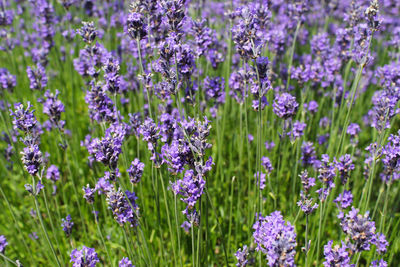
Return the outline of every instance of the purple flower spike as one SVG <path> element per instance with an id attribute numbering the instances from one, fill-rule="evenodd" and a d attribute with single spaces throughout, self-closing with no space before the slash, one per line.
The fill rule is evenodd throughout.
<path id="1" fill-rule="evenodd" d="M 100 262 L 94 248 L 90 248 L 85 246 L 83 246 L 81 250 L 74 249 L 71 253 L 70 257 L 71 257 L 72 266 L 75 267 L 83 267 L 81 266 L 95 267 L 97 263 L 99 263 Z"/>
<path id="2" fill-rule="evenodd" d="M 135 266 L 131 264 L 133 263 L 128 259 L 130 258 L 125 257 L 120 260 L 122 261 L 119 261 L 119 263 L 118 267 L 133 267 Z"/>
<path id="3" fill-rule="evenodd" d="M 69 237 L 72 231 L 72 228 L 74 224 L 71 219 L 71 216 L 70 215 L 66 215 L 68 216 L 64 219 L 63 217 L 61 227 L 63 227 L 63 231 L 64 231 L 67 237 Z"/>
<path id="4" fill-rule="evenodd" d="M 15 103 L 15 111 L 11 111 L 10 113 L 13 118 L 12 122 L 15 130 L 18 129 L 22 131 L 26 134 L 33 132 L 38 122 L 34 114 L 34 110 L 31 110 L 32 106 L 29 101 L 28 103 L 27 101 L 27 106 L 25 110 L 23 104 L 19 103 Z"/>
<path id="5" fill-rule="evenodd" d="M 4 253 L 6 246 L 7 248 L 8 243 L 4 235 L 0 235 L 0 253 Z"/>
<path id="6" fill-rule="evenodd" d="M 296 234 L 293 226 L 289 222 L 285 222 L 280 212 L 276 211 L 265 217 L 259 215 L 258 220 L 253 226 L 254 231 L 253 236 L 257 245 L 256 250 L 263 252 L 267 257 L 269 267 L 270 266 L 295 266 L 294 257 L 296 253 L 295 248 L 297 244 L 296 241 Z"/>
<path id="7" fill-rule="evenodd" d="M 350 267 L 355 265 L 349 263 L 351 259 L 351 258 L 347 250 L 347 248 L 344 242 L 342 242 L 342 246 L 336 245 L 332 248 L 333 241 L 332 240 L 328 242 L 328 244 L 324 246 L 324 250 L 325 262 L 323 263 L 325 267 L 338 266 L 348 266 Z"/>
<path id="8" fill-rule="evenodd" d="M 239 248 L 237 252 L 236 251 L 235 256 L 238 262 L 237 262 L 236 266 L 239 267 L 244 267 L 249 265 L 252 264 L 253 259 L 250 258 L 249 247 L 248 249 L 247 245 L 244 245 L 243 248 Z"/>
<path id="9" fill-rule="evenodd" d="M 286 119 L 292 118 L 296 113 L 299 105 L 296 101 L 295 97 L 287 93 L 284 93 L 281 95 L 276 96 L 273 105 L 273 110 L 276 115 L 281 118 Z"/>
<path id="10" fill-rule="evenodd" d="M 33 90 L 41 90 L 46 87 L 48 81 L 45 69 L 41 64 L 37 64 L 36 68 L 33 68 L 29 66 L 27 68 L 27 74 L 30 81 L 30 88 Z"/>
<path id="11" fill-rule="evenodd" d="M 62 129 L 64 125 L 65 122 L 60 120 L 61 118 L 61 113 L 65 112 L 65 108 L 63 103 L 58 99 L 59 92 L 57 89 L 54 94 L 47 90 L 45 94 L 46 99 L 44 103 L 43 104 L 43 113 L 47 115 L 48 115 L 51 126 L 57 128 Z"/>
<path id="12" fill-rule="evenodd" d="M 140 182 L 140 179 L 142 176 L 145 165 L 145 164 L 139 161 L 140 160 L 136 158 L 131 164 L 128 170 L 127 171 L 129 175 L 131 183 L 136 184 Z"/>
<path id="13" fill-rule="evenodd" d="M 94 25 L 94 22 L 82 22 L 82 24 L 83 24 L 81 28 L 77 30 L 77 32 L 82 38 L 85 43 L 90 44 L 94 41 L 98 33 Z"/>
<path id="14" fill-rule="evenodd" d="M 53 181 L 54 182 L 58 181 L 60 178 L 60 173 L 58 167 L 54 165 L 51 165 L 47 170 L 46 174 L 46 178 Z"/>
<path id="15" fill-rule="evenodd" d="M 348 207 L 350 207 L 353 201 L 353 196 L 351 192 L 351 191 L 344 190 L 343 194 L 339 194 L 339 195 L 334 201 L 334 203 L 337 203 L 341 209 L 345 209 Z"/>
<path id="16" fill-rule="evenodd" d="M 22 161 L 25 167 L 25 168 L 28 172 L 30 175 L 35 176 L 38 172 L 43 160 L 42 153 L 39 149 L 39 146 L 36 144 L 30 144 L 29 146 L 25 147 L 21 153 L 22 157 Z"/>

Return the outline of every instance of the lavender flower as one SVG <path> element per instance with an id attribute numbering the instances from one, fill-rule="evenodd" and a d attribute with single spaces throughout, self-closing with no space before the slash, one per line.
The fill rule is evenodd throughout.
<path id="1" fill-rule="evenodd" d="M 311 177 L 308 176 L 308 172 L 305 170 L 299 175 L 302 183 L 303 189 L 300 193 L 301 198 L 297 203 L 298 206 L 301 207 L 302 211 L 307 215 L 311 214 L 314 210 L 318 208 L 318 204 L 314 203 L 313 199 L 311 197 L 310 192 L 311 188 L 315 186 L 315 178 Z"/>
<path id="2" fill-rule="evenodd" d="M 275 148 L 275 144 L 272 140 L 271 142 L 266 141 L 264 144 L 266 149 L 269 151 L 270 151 Z"/>
<path id="3" fill-rule="evenodd" d="M 96 138 L 92 139 L 90 143 L 87 148 L 89 153 L 94 157 L 96 161 L 101 162 L 112 170 L 116 170 L 119 156 L 122 152 L 122 144 L 127 133 L 127 124 L 113 124 L 105 131 L 105 135 L 102 139 Z"/>
<path id="4" fill-rule="evenodd" d="M 273 105 L 273 110 L 276 115 L 281 118 L 286 119 L 292 118 L 296 113 L 298 108 L 298 103 L 296 102 L 296 98 L 291 95 L 287 93 L 282 93 L 284 94 L 278 95 L 276 96 Z"/>
<path id="5" fill-rule="evenodd" d="M 84 42 L 90 45 L 95 39 L 98 34 L 98 32 L 95 27 L 94 24 L 94 22 L 82 22 L 82 27 L 76 31 L 82 37 Z"/>
<path id="6" fill-rule="evenodd" d="M 99 263 L 100 262 L 94 248 L 90 248 L 83 245 L 81 250 L 74 249 L 73 251 L 72 251 L 70 256 L 71 258 L 70 262 L 73 262 L 72 266 L 75 267 L 83 267 L 81 266 L 95 267 L 97 263 Z"/>
<path id="7" fill-rule="evenodd" d="M 263 156 L 261 159 L 261 164 L 267 172 L 267 173 L 271 173 L 273 169 L 272 163 L 271 162 L 269 158 Z"/>
<path id="8" fill-rule="evenodd" d="M 182 195 L 181 200 L 186 203 L 190 207 L 194 207 L 194 206 L 203 193 L 205 185 L 205 180 L 200 176 L 196 176 L 193 170 L 187 170 L 185 173 L 184 178 L 176 181 L 175 183 L 171 183 L 170 187 L 173 192 L 177 195 Z"/>
<path id="9" fill-rule="evenodd" d="M 302 146 L 301 147 L 302 156 L 301 157 L 302 162 L 305 167 L 308 166 L 312 166 L 316 164 L 318 160 L 317 159 L 315 149 L 312 142 L 303 142 Z"/>
<path id="10" fill-rule="evenodd" d="M 253 236 L 257 245 L 256 250 L 260 251 L 265 254 L 266 254 L 269 266 L 295 266 L 294 261 L 294 257 L 296 253 L 295 248 L 297 244 L 296 241 L 296 234 L 293 226 L 288 222 L 286 223 L 278 210 L 265 217 L 259 216 L 257 221 L 253 226 L 254 231 Z"/>
<path id="11" fill-rule="evenodd" d="M 359 134 L 361 130 L 359 125 L 355 123 L 351 123 L 351 125 L 350 123 L 347 129 L 347 134 L 348 134 L 353 137 Z"/>
<path id="12" fill-rule="evenodd" d="M 102 121 L 113 122 L 117 122 L 117 113 L 114 104 L 107 94 L 104 87 L 91 83 L 91 90 L 86 92 L 85 100 L 88 105 L 90 118 L 98 122 L 104 122 Z"/>
<path id="13" fill-rule="evenodd" d="M 54 182 L 58 181 L 60 178 L 60 173 L 58 167 L 54 165 L 50 165 L 52 166 L 48 167 L 46 174 L 46 178 L 53 181 Z"/>
<path id="14" fill-rule="evenodd" d="M 386 267 L 388 266 L 387 262 L 382 259 L 380 260 L 378 260 L 372 261 L 370 267 Z"/>
<path id="15" fill-rule="evenodd" d="M 21 151 L 22 159 L 22 161 L 26 170 L 29 171 L 27 172 L 33 176 L 34 176 L 38 173 L 39 169 L 42 164 L 43 157 L 42 156 L 42 152 L 39 150 L 39 146 L 36 144 L 30 144 Z"/>
<path id="16" fill-rule="evenodd" d="M 338 266 L 355 266 L 352 264 L 350 264 L 351 258 L 347 250 L 346 244 L 342 241 L 342 246 L 336 245 L 332 248 L 333 243 L 332 239 L 328 244 L 324 246 L 324 253 L 325 259 L 324 263 L 323 263 L 325 267 Z"/>
<path id="17" fill-rule="evenodd" d="M 384 166 L 384 170 L 381 176 L 384 181 L 388 183 L 392 182 L 392 180 L 396 180 L 400 178 L 400 130 L 397 135 L 391 134 L 388 139 L 388 143 L 383 147 L 382 152 L 382 157 L 383 155 L 382 161 Z"/>
<path id="18" fill-rule="evenodd" d="M 127 34 L 134 40 L 142 40 L 147 34 L 147 26 L 144 22 L 144 18 L 142 14 L 134 12 L 129 14 L 127 20 Z"/>
<path id="19" fill-rule="evenodd" d="M 254 175 L 255 179 L 256 177 L 257 185 L 258 185 L 260 190 L 263 190 L 265 187 L 266 178 L 266 174 L 265 174 L 261 172 L 256 172 Z"/>
<path id="20" fill-rule="evenodd" d="M 61 118 L 61 113 L 65 112 L 65 108 L 62 102 L 58 99 L 59 92 L 60 91 L 56 90 L 55 94 L 51 93 L 48 89 L 45 94 L 46 99 L 44 103 L 43 104 L 43 113 L 49 116 L 49 119 L 52 126 L 58 128 L 62 129 L 65 122 L 60 120 Z"/>
<path id="21" fill-rule="evenodd" d="M 4 235 L 0 235 L 0 253 L 3 253 L 4 255 L 5 249 L 7 247 L 8 243 Z"/>
<path id="22" fill-rule="evenodd" d="M 334 180 L 335 175 L 336 177 L 335 169 L 334 165 L 330 162 L 329 161 L 329 157 L 327 154 L 323 154 L 325 155 L 322 155 L 322 163 L 318 171 L 319 172 L 318 179 L 323 183 L 323 187 L 317 191 L 319 193 L 319 197 L 321 201 L 324 201 L 329 194 L 331 190 L 331 189 L 335 187 Z"/>
<path id="23" fill-rule="evenodd" d="M 48 81 L 45 69 L 41 64 L 37 64 L 36 68 L 33 68 L 29 66 L 27 68 L 27 74 L 30 81 L 30 88 L 33 90 L 41 90 L 46 87 Z"/>
<path id="24" fill-rule="evenodd" d="M 145 165 L 136 158 L 134 161 L 132 161 L 130 166 L 128 170 L 127 171 L 129 175 L 131 183 L 136 184 L 140 182 L 140 179 L 142 176 Z"/>
<path id="25" fill-rule="evenodd" d="M 2 90 L 7 90 L 11 92 L 14 87 L 17 85 L 16 76 L 12 75 L 8 70 L 4 68 L 0 68 L 0 88 L 4 89 Z M 0 12 L 1 14 L 1 10 Z"/>
<path id="26" fill-rule="evenodd" d="M 112 210 L 114 217 L 118 223 L 122 226 L 127 223 L 131 227 L 137 226 L 138 222 L 138 218 L 139 208 L 136 203 L 137 198 L 134 192 L 125 191 L 125 195 L 119 188 L 117 192 L 115 189 L 111 189 L 111 190 L 107 192 L 107 201 L 110 210 Z"/>
<path id="27" fill-rule="evenodd" d="M 244 244 L 243 248 L 239 248 L 237 252 L 236 251 L 235 256 L 238 262 L 237 262 L 236 266 L 240 267 L 244 267 L 250 265 L 252 262 L 252 258 L 251 260 L 249 250 L 246 244 L 245 246 Z"/>
<path id="28" fill-rule="evenodd" d="M 239 104 L 243 104 L 245 99 L 247 96 L 247 84 L 250 78 L 251 74 L 243 69 L 238 70 L 240 71 L 232 72 L 232 73 L 229 79 L 229 81 L 230 93 L 229 91 L 230 96 L 234 98 Z"/>
<path id="29" fill-rule="evenodd" d="M 296 121 L 297 122 L 294 122 L 292 130 L 287 133 L 287 134 L 290 138 L 293 141 L 300 137 L 304 135 L 304 131 L 307 126 L 305 123 Z"/>
<path id="30" fill-rule="evenodd" d="M 371 31 L 377 31 L 379 28 L 382 21 L 381 20 L 379 17 L 379 5 L 378 0 L 371 0 L 370 5 L 367 9 L 366 8 L 365 14 L 367 18 L 368 24 Z"/>
<path id="31" fill-rule="evenodd" d="M 130 258 L 124 257 L 120 260 L 122 261 L 119 261 L 118 267 L 133 267 L 135 266 L 131 264 L 133 263 L 128 259 Z"/>
<path id="32" fill-rule="evenodd" d="M 354 170 L 355 166 L 352 162 L 351 156 L 349 154 L 345 154 L 345 155 L 340 157 L 338 162 L 335 158 L 335 166 L 339 172 L 342 184 L 344 185 L 346 184 L 348 179 L 350 176 L 350 171 Z"/>
<path id="33" fill-rule="evenodd" d="M 317 113 L 318 109 L 318 103 L 316 101 L 312 100 L 308 103 L 305 103 L 304 105 L 304 109 L 306 109 L 312 114 L 313 114 Z"/>
<path id="34" fill-rule="evenodd" d="M 383 254 L 386 253 L 387 249 L 387 247 L 389 244 L 386 239 L 385 235 L 380 233 L 379 235 L 379 232 L 376 236 L 376 238 L 373 243 L 374 244 L 376 245 L 376 249 L 379 254 Z"/>
<path id="35" fill-rule="evenodd" d="M 74 224 L 71 219 L 71 216 L 70 215 L 66 215 L 68 216 L 64 219 L 63 217 L 61 227 L 63 227 L 63 231 L 64 231 L 67 237 L 69 237 L 72 231 L 72 228 Z"/>
<path id="36" fill-rule="evenodd" d="M 359 214 L 359 210 L 353 207 L 352 207 L 351 211 L 342 218 L 340 224 L 344 233 L 348 236 L 346 240 L 347 240 L 347 245 L 354 253 L 359 252 L 366 250 L 370 250 L 370 245 L 373 244 L 377 245 L 378 251 L 385 251 L 387 243 L 384 236 L 382 234 L 377 236 L 374 222 L 370 220 L 369 216 L 369 212 L 367 212 L 363 215 Z"/>
<path id="37" fill-rule="evenodd" d="M 85 187 L 83 187 L 84 195 L 83 197 L 86 199 L 89 204 L 93 204 L 94 200 L 95 189 L 90 188 L 90 186 L 88 185 Z"/>
<path id="38" fill-rule="evenodd" d="M 14 130 L 19 129 L 25 133 L 25 134 L 32 133 L 34 130 L 38 122 L 34 114 L 34 110 L 31 110 L 32 106 L 29 101 L 28 103 L 27 101 L 27 106 L 25 110 L 23 104 L 19 103 L 15 103 L 15 112 L 11 111 L 10 113 L 13 118 L 12 122 L 14 126 Z"/>
<path id="39" fill-rule="evenodd" d="M 343 194 L 339 194 L 339 195 L 334 201 L 334 203 L 339 204 L 340 209 L 345 209 L 348 207 L 350 207 L 353 201 L 353 196 L 351 192 L 351 191 L 344 190 Z"/>

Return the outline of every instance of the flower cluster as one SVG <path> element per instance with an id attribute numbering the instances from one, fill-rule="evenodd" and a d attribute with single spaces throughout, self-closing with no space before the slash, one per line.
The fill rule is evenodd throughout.
<path id="1" fill-rule="evenodd" d="M 113 188 L 106 193 L 107 201 L 109 208 L 112 212 L 116 221 L 122 226 L 126 224 L 131 227 L 134 227 L 138 225 L 139 208 L 136 203 L 137 198 L 134 192 L 125 191 L 125 193 L 122 192 L 121 189 L 115 190 Z"/>
<path id="2" fill-rule="evenodd" d="M 71 258 L 70 262 L 73 262 L 72 266 L 74 267 L 78 267 L 85 266 L 92 267 L 96 266 L 96 264 L 100 262 L 100 261 L 96 252 L 94 248 L 90 248 L 83 245 L 81 250 L 75 249 L 72 251 L 70 256 Z"/>
<path id="3" fill-rule="evenodd" d="M 296 241 L 296 234 L 293 226 L 288 222 L 286 223 L 278 210 L 265 217 L 259 216 L 256 222 L 253 226 L 254 231 L 253 233 L 254 241 L 257 245 L 256 250 L 263 252 L 267 257 L 269 267 L 270 266 L 295 266 L 294 261 L 294 257 L 296 253 L 295 248 L 297 244 Z"/>

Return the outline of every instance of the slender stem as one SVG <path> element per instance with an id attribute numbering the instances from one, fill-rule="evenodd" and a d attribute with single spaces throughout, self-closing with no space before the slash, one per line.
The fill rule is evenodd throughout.
<path id="1" fill-rule="evenodd" d="M 6 256 L 2 253 L 0 253 L 0 256 L 4 258 L 3 259 L 15 265 L 15 266 L 19 266 L 17 263 Z"/>
<path id="2" fill-rule="evenodd" d="M 180 264 L 181 267 L 183 267 L 182 258 L 180 254 L 181 254 L 181 245 L 180 234 L 180 230 L 178 222 L 177 202 L 177 199 L 175 193 L 174 196 L 174 210 L 175 220 L 176 228 L 178 243 L 178 253 Z"/>
<path id="3" fill-rule="evenodd" d="M 194 237 L 194 226 L 192 223 L 191 228 L 191 236 L 192 252 L 192 265 L 193 267 L 197 266 L 195 264 L 195 252 Z"/>
<path id="4" fill-rule="evenodd" d="M 39 208 L 39 204 L 36 196 L 34 196 L 34 199 L 36 211 L 39 218 L 40 223 L 43 231 L 45 235 L 47 242 L 51 249 L 53 255 L 56 261 L 57 265 L 61 267 L 61 265 L 58 258 L 56 254 L 52 243 L 49 237 L 45 226 L 43 221 L 41 213 Z M 32 175 L 32 179 L 34 180 L 34 178 Z M 34 185 L 34 190 L 36 190 Z M 33 182 L 34 184 L 34 181 Z"/>
<path id="5" fill-rule="evenodd" d="M 295 47 L 296 41 L 301 25 L 301 20 L 299 20 L 297 24 L 295 33 L 292 45 L 290 52 L 290 56 L 288 68 L 288 76 L 286 86 L 286 91 L 289 87 L 291 76 L 291 69 L 293 61 Z"/>
<path id="6" fill-rule="evenodd" d="M 3 197 L 6 202 L 8 208 L 11 214 L 12 219 L 13 217 L 14 224 L 16 227 L 20 236 L 23 236 L 20 228 L 17 222 L 15 215 L 9 202 L 1 186 L 0 187 L 0 193 L 1 193 Z M 22 242 L 24 245 L 26 250 L 29 254 L 31 258 L 33 258 L 31 250 L 28 247 L 26 243 L 24 238 L 22 238 Z"/>
<path id="7" fill-rule="evenodd" d="M 208 199 L 211 206 L 212 210 L 214 213 L 216 217 L 216 220 L 217 224 L 221 237 L 221 241 L 224 253 L 225 258 L 225 262 L 226 266 L 229 266 L 228 262 L 228 258 L 225 245 L 224 236 L 219 222 L 215 208 L 212 203 L 211 197 L 210 196 L 206 187 L 204 188 Z"/>
<path id="8" fill-rule="evenodd" d="M 174 259 L 174 261 L 178 260 L 176 259 L 175 244 L 176 246 L 175 241 L 172 228 L 169 211 L 169 207 L 167 201 L 167 197 L 164 183 L 162 173 L 160 168 L 160 179 L 162 187 L 164 200 L 165 209 L 167 214 L 168 225 L 171 239 L 171 243 L 173 251 Z"/>
<path id="9" fill-rule="evenodd" d="M 308 249 L 309 251 L 308 244 L 308 230 L 309 216 L 310 215 L 306 214 L 306 224 L 305 241 L 305 267 L 309 266 L 308 265 L 307 263 L 308 259 Z"/>
<path id="10" fill-rule="evenodd" d="M 110 264 L 112 265 L 112 261 L 109 252 L 108 247 L 106 245 L 105 240 L 101 231 L 96 215 L 94 206 L 92 203 L 92 208 L 95 220 L 95 222 L 97 229 L 98 232 L 102 243 L 104 248 L 106 251 L 107 257 Z"/>

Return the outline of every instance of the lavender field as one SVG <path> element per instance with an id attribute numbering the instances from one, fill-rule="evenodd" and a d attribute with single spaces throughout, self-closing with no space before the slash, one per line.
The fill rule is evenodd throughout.
<path id="1" fill-rule="evenodd" d="M 225 0 L 0 0 L 0 266 L 68 266 L 79 267 L 112 266 L 124 267 L 157 266 L 307 266 L 400 266 L 400 106 L 400 0 Z"/>

